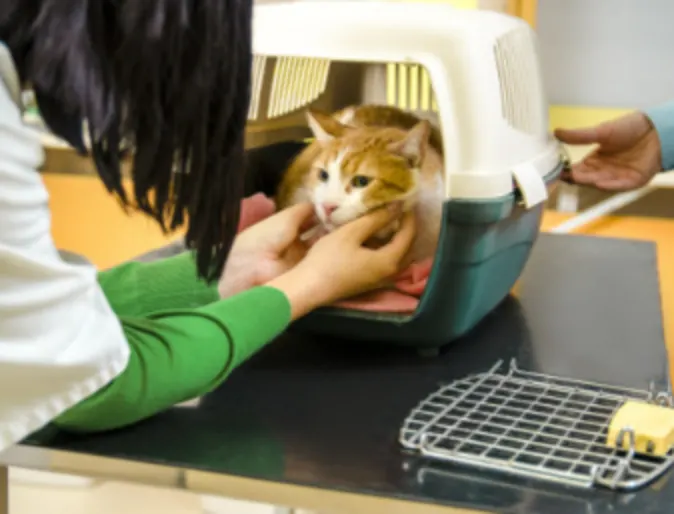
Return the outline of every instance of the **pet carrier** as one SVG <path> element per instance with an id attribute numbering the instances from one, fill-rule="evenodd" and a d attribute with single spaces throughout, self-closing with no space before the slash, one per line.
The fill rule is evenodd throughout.
<path id="1" fill-rule="evenodd" d="M 269 147 L 310 137 L 304 112 L 309 107 L 332 112 L 351 104 L 392 104 L 435 122 L 442 132 L 445 166 L 445 196 L 440 241 L 427 284 L 415 312 L 402 315 L 327 308 L 315 312 L 295 324 L 295 328 L 321 334 L 415 346 L 423 351 L 432 351 L 466 333 L 506 297 L 522 271 L 539 232 L 544 203 L 565 164 L 560 145 L 548 132 L 548 110 L 534 31 L 524 21 L 498 12 L 456 9 L 446 4 L 367 2 L 336 0 L 257 5 L 253 16 L 254 64 L 247 141 L 248 148 Z"/>

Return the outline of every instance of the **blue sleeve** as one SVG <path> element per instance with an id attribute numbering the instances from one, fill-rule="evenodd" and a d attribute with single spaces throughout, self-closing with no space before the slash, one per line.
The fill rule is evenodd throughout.
<path id="1" fill-rule="evenodd" d="M 652 122 L 658 134 L 660 140 L 662 157 L 663 170 L 670 170 L 674 169 L 674 101 L 645 110 L 645 113 Z"/>

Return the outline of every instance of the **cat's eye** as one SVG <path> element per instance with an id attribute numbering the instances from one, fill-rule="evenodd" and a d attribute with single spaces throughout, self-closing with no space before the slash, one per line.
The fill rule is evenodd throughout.
<path id="1" fill-rule="evenodd" d="M 370 184 L 371 180 L 373 180 L 369 177 L 363 176 L 354 176 L 351 181 L 351 185 L 354 187 L 359 188 L 363 188 Z"/>
<path id="2" fill-rule="evenodd" d="M 329 179 L 329 175 L 327 171 L 323 169 L 322 168 L 319 172 L 318 176 L 320 181 L 325 182 L 327 182 Z"/>

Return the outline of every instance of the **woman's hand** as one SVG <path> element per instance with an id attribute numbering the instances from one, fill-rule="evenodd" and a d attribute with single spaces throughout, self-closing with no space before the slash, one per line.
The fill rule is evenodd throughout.
<path id="1" fill-rule="evenodd" d="M 218 291 L 221 298 L 226 298 L 255 286 L 265 284 L 286 272 L 298 263 L 307 253 L 307 246 L 299 240 L 299 235 L 315 222 L 313 206 L 308 202 L 283 210 L 245 230 L 236 237 L 224 270 L 218 285 Z"/>
<path id="2" fill-rule="evenodd" d="M 391 278 L 400 271 L 400 265 L 412 242 L 415 232 L 413 213 L 406 214 L 403 218 L 401 228 L 389 243 L 377 249 L 365 248 L 364 243 L 394 219 L 397 214 L 388 209 L 381 209 L 345 225 L 317 241 L 309 251 L 304 259 L 291 270 L 266 284 L 284 292 L 288 298 L 292 307 L 292 318 L 296 319 L 315 309 L 378 287 L 387 279 Z"/>
<path id="3" fill-rule="evenodd" d="M 657 132 L 648 117 L 639 111 L 591 128 L 573 130 L 559 129 L 554 133 L 560 141 L 573 145 L 599 144 L 598 148 L 578 163 L 573 165 L 569 176 L 564 178 L 575 183 L 592 186 L 607 191 L 625 191 L 637 189 L 649 183 L 656 173 L 662 170 L 661 147 Z"/>

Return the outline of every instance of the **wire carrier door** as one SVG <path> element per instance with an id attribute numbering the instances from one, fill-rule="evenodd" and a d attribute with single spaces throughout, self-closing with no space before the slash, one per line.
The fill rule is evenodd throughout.
<path id="1" fill-rule="evenodd" d="M 674 403 L 669 393 L 620 388 L 523 371 L 512 361 L 508 369 L 500 361 L 489 371 L 456 381 L 440 389 L 422 401 L 405 420 L 400 433 L 400 444 L 428 458 L 573 486 L 588 488 L 598 486 L 614 490 L 631 491 L 644 487 L 667 472 L 674 462 L 674 450 L 663 457 L 636 452 L 634 448 L 634 433 L 628 426 L 622 429 L 619 438 L 626 438 L 628 451 L 606 446 L 608 427 L 616 411 L 629 399 L 652 402 L 672 408 Z"/>

